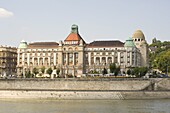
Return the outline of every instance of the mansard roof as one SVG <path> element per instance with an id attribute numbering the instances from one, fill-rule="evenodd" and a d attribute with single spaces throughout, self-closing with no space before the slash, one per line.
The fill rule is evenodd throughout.
<path id="1" fill-rule="evenodd" d="M 116 40 L 109 40 L 105 41 L 94 41 L 87 45 L 87 47 L 124 47 L 124 43 L 120 41 Z"/>
<path id="2" fill-rule="evenodd" d="M 29 43 L 28 48 L 54 48 L 58 47 L 59 44 L 56 42 L 32 42 L 34 43 Z"/>

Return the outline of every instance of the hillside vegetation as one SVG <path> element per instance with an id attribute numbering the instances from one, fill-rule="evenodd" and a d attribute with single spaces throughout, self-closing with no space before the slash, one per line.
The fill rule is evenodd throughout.
<path id="1" fill-rule="evenodd" d="M 150 67 L 153 69 L 158 69 L 164 73 L 170 72 L 170 41 L 163 41 L 165 42 L 158 41 L 154 40 L 156 41 L 153 41 L 153 43 L 149 45 L 149 51 Z"/>

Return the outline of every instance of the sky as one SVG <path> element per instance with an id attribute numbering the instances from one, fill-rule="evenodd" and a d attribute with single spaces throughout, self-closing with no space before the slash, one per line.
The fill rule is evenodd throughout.
<path id="1" fill-rule="evenodd" d="M 0 0 L 0 45 L 4 45 L 13 46 L 17 47 L 22 39 L 30 43 L 30 42 L 45 41 L 54 41 L 58 42 L 61 40 L 63 41 L 69 34 L 71 30 L 71 25 L 76 23 L 79 27 L 79 32 L 83 39 L 88 43 L 98 40 L 119 40 L 123 42 L 129 37 L 131 37 L 134 32 L 139 29 L 142 30 L 148 43 L 151 43 L 152 38 L 156 37 L 158 39 L 162 41 L 169 41 L 170 37 L 170 0 Z"/>

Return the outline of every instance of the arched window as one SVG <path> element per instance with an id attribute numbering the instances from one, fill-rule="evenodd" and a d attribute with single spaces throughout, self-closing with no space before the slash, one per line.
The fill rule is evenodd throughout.
<path id="1" fill-rule="evenodd" d="M 71 47 L 67 50 L 72 51 L 73 49 Z"/>
<path id="2" fill-rule="evenodd" d="M 77 51 L 78 49 L 76 46 L 75 50 Z"/>

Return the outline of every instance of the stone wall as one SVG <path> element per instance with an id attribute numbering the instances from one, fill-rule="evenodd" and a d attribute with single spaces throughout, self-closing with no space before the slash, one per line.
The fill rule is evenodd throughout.
<path id="1" fill-rule="evenodd" d="M 90 80 L 92 81 L 86 80 L 76 80 L 72 79 L 68 80 L 62 79 L 57 79 L 53 80 L 47 79 L 14 79 L 11 80 L 0 80 L 0 89 L 29 89 L 36 90 L 34 89 L 42 90 L 40 89 L 50 90 L 142 90 L 149 86 L 150 84 L 150 80 Z"/>
<path id="2" fill-rule="evenodd" d="M 120 79 L 106 80 L 105 79 L 91 80 L 81 79 L 83 80 L 75 79 L 52 79 L 54 80 L 48 79 L 9 79 L 11 80 L 5 79 L 0 79 L 0 98 L 26 98 L 31 99 L 29 98 L 48 99 L 155 99 L 170 98 L 170 79 L 145 79 L 147 80 L 139 79 L 128 79 L 124 80 Z"/>
<path id="3" fill-rule="evenodd" d="M 170 90 L 170 79 L 157 79 L 157 81 L 155 83 L 156 90 Z"/>
<path id="4" fill-rule="evenodd" d="M 118 100 L 135 99 L 170 99 L 170 92 L 160 91 L 124 91 L 88 91 L 28 91 L 22 90 L 24 91 L 10 90 L 0 90 L 0 99 L 14 99 L 12 98 L 19 99 L 110 99 Z"/>

